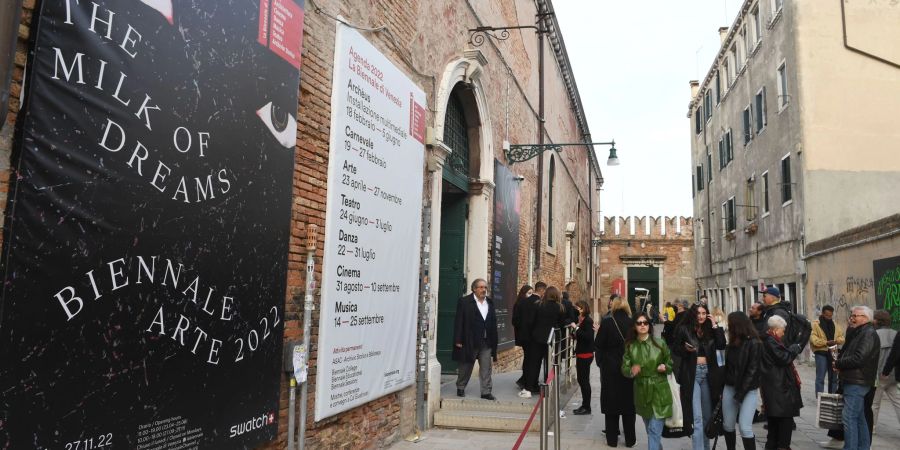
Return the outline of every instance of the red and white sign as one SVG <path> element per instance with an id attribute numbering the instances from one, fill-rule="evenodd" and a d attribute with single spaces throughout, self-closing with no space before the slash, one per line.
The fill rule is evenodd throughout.
<path id="1" fill-rule="evenodd" d="M 260 0 L 260 7 L 258 42 L 299 69 L 301 64 L 302 40 L 304 13 L 303 8 L 292 0 Z"/>

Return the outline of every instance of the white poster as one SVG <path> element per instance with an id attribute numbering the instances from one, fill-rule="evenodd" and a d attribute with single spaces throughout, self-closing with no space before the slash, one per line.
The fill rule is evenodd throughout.
<path id="1" fill-rule="evenodd" d="M 315 420 L 320 420 L 411 385 L 415 379 L 415 346 L 420 246 L 426 100 L 424 92 L 356 31 L 341 24 L 337 25 L 332 101 L 332 111 L 325 240 L 317 364 Z"/>

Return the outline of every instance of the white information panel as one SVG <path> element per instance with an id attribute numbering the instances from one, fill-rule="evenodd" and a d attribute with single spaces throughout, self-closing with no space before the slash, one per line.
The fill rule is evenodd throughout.
<path id="1" fill-rule="evenodd" d="M 415 378 L 415 344 L 420 246 L 426 100 L 425 93 L 355 30 L 337 23 L 332 102 L 332 110 L 325 241 L 317 361 L 315 420 L 320 420 L 411 385 Z"/>

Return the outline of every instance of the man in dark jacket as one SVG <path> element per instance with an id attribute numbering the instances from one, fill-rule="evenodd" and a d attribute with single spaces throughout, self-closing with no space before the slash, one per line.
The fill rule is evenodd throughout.
<path id="1" fill-rule="evenodd" d="M 514 314 L 516 327 L 516 343 L 522 347 L 523 351 L 522 369 L 522 374 L 516 382 L 517 386 L 520 390 L 519 397 L 530 398 L 532 393 L 526 389 L 527 379 L 527 374 L 532 363 L 531 359 L 535 357 L 540 357 L 541 346 L 539 342 L 533 342 L 531 338 L 537 306 L 543 296 L 547 286 L 546 282 L 540 281 L 535 284 L 534 293 L 526 299 L 521 300 L 521 305 L 517 302 Z"/>
<path id="2" fill-rule="evenodd" d="M 850 329 L 847 333 L 846 342 L 834 366 L 843 384 L 844 407 L 842 414 L 842 421 L 844 426 L 845 448 L 869 448 L 871 443 L 869 429 L 864 411 L 865 398 L 874 385 L 877 374 L 880 349 L 879 340 L 872 324 L 873 313 L 871 309 L 865 306 L 856 306 L 852 310 L 850 317 Z"/>
<path id="3" fill-rule="evenodd" d="M 454 330 L 454 345 L 452 357 L 458 364 L 457 394 L 460 398 L 465 396 L 465 389 L 473 371 L 475 360 L 479 362 L 479 374 L 481 394 L 481 398 L 489 400 L 496 400 L 492 393 L 492 360 L 496 361 L 498 339 L 497 322 L 495 308 L 492 301 L 487 295 L 487 285 L 485 279 L 476 279 L 472 284 L 472 293 L 461 298 L 458 303 L 455 317 Z"/>
<path id="4" fill-rule="evenodd" d="M 764 316 L 764 304 L 757 302 L 753 302 L 750 306 L 748 313 L 752 323 L 756 329 L 759 336 L 765 335 L 768 330 L 768 326 L 766 322 L 766 318 Z"/>

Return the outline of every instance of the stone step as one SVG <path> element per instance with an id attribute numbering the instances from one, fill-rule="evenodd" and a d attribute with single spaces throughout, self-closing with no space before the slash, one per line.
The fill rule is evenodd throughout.
<path id="1" fill-rule="evenodd" d="M 497 401 L 490 401 L 477 398 L 470 399 L 466 398 L 443 398 L 441 401 L 441 411 L 460 411 L 483 412 L 494 412 L 524 414 L 530 414 L 537 401 L 537 396 L 530 399 L 522 399 L 522 401 L 503 400 Z"/>
<path id="2" fill-rule="evenodd" d="M 489 431 L 521 432 L 525 427 L 531 412 L 524 414 L 509 412 L 485 411 L 457 410 L 442 410 L 436 412 L 434 416 L 434 425 L 437 427 Z M 530 425 L 530 431 L 538 431 L 540 426 L 539 411 Z"/>

